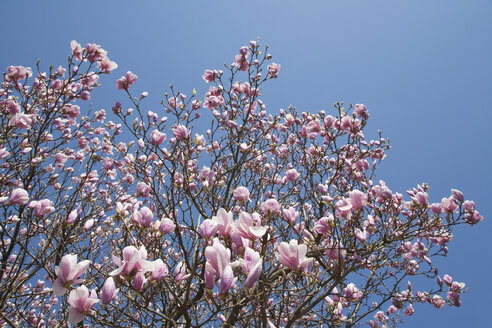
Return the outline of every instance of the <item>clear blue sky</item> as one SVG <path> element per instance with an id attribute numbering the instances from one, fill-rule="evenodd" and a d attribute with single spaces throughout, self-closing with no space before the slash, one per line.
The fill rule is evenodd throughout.
<path id="1" fill-rule="evenodd" d="M 263 92 L 268 111 L 273 113 L 292 104 L 303 110 L 330 109 L 335 100 L 366 104 L 372 117 L 367 131 L 380 130 L 391 139 L 393 148 L 381 166 L 377 177 L 384 179 L 393 191 L 403 192 L 419 183 L 429 182 L 431 202 L 449 196 L 451 187 L 462 190 L 466 198 L 475 200 L 486 221 L 472 228 L 464 226 L 457 229 L 450 247 L 450 255 L 441 266 L 441 273 L 448 273 L 472 289 L 465 295 L 461 309 L 434 310 L 428 305 L 416 307 L 416 313 L 404 327 L 490 327 L 489 301 L 492 290 L 490 282 L 491 269 L 492 171 L 492 0 L 416 0 L 260 1 L 199 1 L 1 1 L 2 32 L 0 52 L 0 68 L 12 65 L 32 66 L 39 57 L 45 66 L 65 64 L 70 42 L 73 38 L 84 45 L 89 42 L 101 44 L 119 66 L 114 76 L 101 80 L 106 86 L 92 96 L 94 107 L 109 109 L 116 99 L 125 99 L 115 89 L 115 79 L 130 69 L 140 77 L 134 89 L 149 92 L 148 109 L 158 111 L 160 99 L 171 83 L 186 93 L 206 90 L 201 75 L 206 68 L 220 68 L 224 62 L 231 63 L 239 48 L 259 36 L 269 45 L 276 62 L 282 65 L 279 79 L 271 83 Z"/>

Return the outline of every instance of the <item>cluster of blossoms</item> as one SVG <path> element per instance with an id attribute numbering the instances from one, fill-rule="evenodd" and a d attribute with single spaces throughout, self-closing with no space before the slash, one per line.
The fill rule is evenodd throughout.
<path id="1" fill-rule="evenodd" d="M 277 116 L 267 113 L 261 92 L 263 84 L 279 76 L 280 67 L 256 40 L 241 48 L 227 71 L 206 70 L 202 79 L 211 86 L 201 99 L 194 90 L 190 98 L 172 87 L 158 112 L 142 110 L 147 91 L 132 97 L 138 78 L 130 71 L 116 81 L 116 87 L 129 97 L 132 108 L 117 100 L 111 110 L 89 110 L 86 102 L 99 84 L 99 77 L 118 67 L 99 45 L 72 43 L 68 67 L 53 69 L 46 73 L 19 66 L 8 66 L 0 90 L 0 207 L 5 214 L 0 223 L 0 327 L 29 325 L 35 327 L 81 325 L 134 327 L 139 326 L 193 327 L 222 325 L 226 327 L 362 326 L 383 327 L 400 320 L 400 314 L 413 315 L 415 302 L 429 303 L 436 308 L 459 306 L 466 286 L 447 275 L 440 277 L 433 257 L 447 254 L 454 226 L 464 223 L 475 225 L 483 219 L 472 202 L 456 189 L 440 202 L 431 203 L 426 183 L 406 192 L 408 196 L 391 191 L 384 181 L 374 181 L 374 171 L 390 147 L 386 138 L 367 139 L 363 132 L 370 115 L 365 105 L 335 104 L 333 112 L 299 112 L 294 108 L 282 109 Z M 414 290 L 410 281 L 404 287 L 400 282 L 417 276 L 437 278 L 437 283 Z M 202 129 L 200 122 L 209 120 L 212 124 Z"/>

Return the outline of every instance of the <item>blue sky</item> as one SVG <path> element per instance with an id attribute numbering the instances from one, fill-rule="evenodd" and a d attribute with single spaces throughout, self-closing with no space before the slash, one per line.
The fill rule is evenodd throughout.
<path id="1" fill-rule="evenodd" d="M 431 202 L 449 196 L 451 188 L 461 189 L 467 199 L 475 200 L 485 221 L 474 227 L 463 226 L 456 230 L 449 257 L 441 264 L 441 274 L 448 273 L 472 289 L 465 295 L 461 309 L 433 310 L 429 305 L 417 307 L 415 316 L 406 321 L 405 327 L 484 327 L 488 326 L 488 300 L 492 292 L 489 280 L 492 267 L 490 242 L 492 203 L 489 191 L 492 184 L 492 138 L 491 134 L 492 102 L 492 0 L 452 0 L 402 1 L 388 0 L 300 1 L 230 1 L 88 1 L 3 1 L 0 5 L 3 26 L 0 67 L 11 65 L 32 66 L 41 57 L 43 66 L 65 64 L 71 40 L 101 44 L 119 66 L 114 75 L 102 80 L 104 86 L 91 97 L 95 107 L 109 109 L 115 100 L 125 98 L 115 90 L 115 79 L 130 69 L 140 77 L 135 90 L 149 91 L 149 110 L 159 111 L 159 101 L 170 83 L 189 95 L 194 87 L 200 92 L 206 87 L 200 76 L 206 68 L 220 68 L 224 62 L 231 63 L 239 48 L 258 37 L 268 44 L 276 62 L 282 65 L 279 78 L 264 89 L 263 98 L 271 114 L 292 104 L 300 110 L 329 110 L 335 101 L 366 104 L 371 114 L 368 135 L 382 129 L 385 137 L 390 137 L 393 148 L 379 168 L 378 178 L 384 179 L 393 191 L 402 192 L 422 182 L 429 182 Z"/>

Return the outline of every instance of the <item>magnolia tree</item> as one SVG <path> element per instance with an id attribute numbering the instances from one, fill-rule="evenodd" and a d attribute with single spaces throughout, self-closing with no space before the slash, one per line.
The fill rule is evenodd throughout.
<path id="1" fill-rule="evenodd" d="M 406 192 L 406 196 L 391 191 L 384 181 L 374 181 L 374 170 L 389 148 L 387 139 L 366 140 L 364 132 L 369 116 L 366 106 L 335 104 L 334 110 L 309 113 L 290 108 L 275 115 L 268 114 L 261 99 L 262 84 L 277 77 L 280 67 L 257 41 L 241 48 L 232 65 L 225 65 L 225 70 L 206 70 L 202 77 L 210 86 L 204 97 L 187 96 L 171 87 L 159 109 L 144 111 L 146 92 L 134 97 L 136 75 L 129 72 L 115 82 L 127 102 L 116 102 L 111 111 L 94 110 L 87 104 L 101 74 L 108 74 L 117 66 L 99 45 L 88 44 L 85 48 L 73 40 L 67 66 L 44 72 L 39 68 L 8 66 L 0 90 L 0 252 L 0 327 L 84 327 L 347 327 L 387 327 L 397 325 L 405 315 L 413 315 L 415 303 L 428 303 L 432 307 L 460 306 L 465 284 L 439 272 L 432 259 L 447 254 L 453 227 L 462 224 L 474 225 L 482 219 L 474 204 L 456 189 L 440 202 L 430 204 L 426 183 Z"/>

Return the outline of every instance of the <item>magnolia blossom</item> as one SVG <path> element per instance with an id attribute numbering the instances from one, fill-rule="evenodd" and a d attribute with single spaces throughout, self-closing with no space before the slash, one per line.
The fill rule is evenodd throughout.
<path id="1" fill-rule="evenodd" d="M 152 188 L 146 183 L 141 181 L 137 183 L 137 196 L 144 197 L 149 197 L 149 196 L 152 191 Z"/>
<path id="2" fill-rule="evenodd" d="M 452 195 L 453 198 L 460 202 L 464 202 L 464 196 L 462 192 L 456 189 L 451 189 Z"/>
<path id="3" fill-rule="evenodd" d="M 83 285 L 71 291 L 67 300 L 71 307 L 69 313 L 69 319 L 70 323 L 75 324 L 79 323 L 83 320 L 85 315 L 91 314 L 91 309 L 95 304 L 99 302 L 95 290 L 91 290 L 90 294 L 86 286 Z"/>
<path id="4" fill-rule="evenodd" d="M 412 200 L 416 202 L 418 204 L 426 206 L 429 204 L 429 198 L 427 193 L 426 192 L 418 191 L 418 193 L 417 191 L 413 197 L 412 195 Z"/>
<path id="5" fill-rule="evenodd" d="M 170 233 L 174 231 L 176 226 L 174 222 L 170 218 L 163 217 L 160 221 L 158 227 L 159 231 L 164 234 L 166 234 Z"/>
<path id="6" fill-rule="evenodd" d="M 233 213 L 229 211 L 228 213 L 224 208 L 220 208 L 217 213 L 217 216 L 213 216 L 212 219 L 217 225 L 217 230 L 220 235 L 225 236 L 229 235 L 231 230 L 232 230 L 233 218 Z"/>
<path id="7" fill-rule="evenodd" d="M 175 280 L 178 282 L 182 281 L 188 278 L 191 275 L 186 273 L 187 271 L 186 263 L 184 261 L 180 261 L 176 266 L 173 273 L 174 273 Z"/>
<path id="8" fill-rule="evenodd" d="M 367 233 L 365 228 L 361 231 L 360 229 L 356 228 L 355 231 L 355 237 L 362 243 L 364 243 L 366 241 L 367 237 Z"/>
<path id="9" fill-rule="evenodd" d="M 306 258 L 307 250 L 307 246 L 304 244 L 299 245 L 297 240 L 293 239 L 288 243 L 282 242 L 277 246 L 278 252 L 276 255 L 279 262 L 283 265 L 287 267 L 292 271 L 302 270 L 302 271 L 306 272 L 309 270 L 311 262 L 313 261 L 313 258 Z"/>
<path id="10" fill-rule="evenodd" d="M 300 175 L 295 168 L 294 168 L 287 170 L 285 173 L 286 178 L 290 181 L 294 181 L 298 179 Z"/>
<path id="11" fill-rule="evenodd" d="M 61 296 L 66 293 L 68 287 L 69 287 L 74 283 L 79 283 L 83 281 L 83 280 L 77 278 L 84 274 L 89 266 L 90 262 L 89 260 L 84 260 L 78 263 L 77 262 L 77 254 L 67 254 L 62 257 L 60 262 L 60 266 L 55 266 L 55 273 L 57 277 L 52 286 L 53 291 L 56 296 Z"/>
<path id="12" fill-rule="evenodd" d="M 153 271 L 151 276 L 153 280 L 158 282 L 162 280 L 168 276 L 169 272 L 167 265 L 164 263 L 162 259 L 158 259 L 154 261 L 155 267 L 154 271 Z"/>
<path id="13" fill-rule="evenodd" d="M 352 212 L 352 209 L 353 207 L 350 201 L 350 199 L 340 199 L 336 204 L 336 213 L 337 217 L 345 217 L 349 216 Z"/>
<path id="14" fill-rule="evenodd" d="M 268 66 L 268 72 L 270 77 L 272 78 L 276 78 L 278 77 L 278 73 L 280 69 L 281 65 L 279 64 L 273 63 L 269 65 Z"/>
<path id="15" fill-rule="evenodd" d="M 352 210 L 355 211 L 362 209 L 367 205 L 367 195 L 365 194 L 359 190 L 355 189 L 355 190 L 349 192 L 348 194 L 349 198 L 347 199 L 348 203 L 352 206 Z"/>
<path id="16" fill-rule="evenodd" d="M 230 266 L 231 251 L 221 244 L 218 238 L 214 238 L 212 246 L 206 247 L 205 252 L 206 261 L 205 272 L 205 281 L 206 287 L 210 289 L 213 288 L 215 282 L 215 278 L 219 278 L 219 293 L 223 294 L 232 288 L 235 279 L 233 273 L 231 265 Z"/>
<path id="17" fill-rule="evenodd" d="M 276 199 L 271 198 L 262 203 L 260 207 L 264 215 L 271 215 L 278 214 L 280 211 L 280 206 L 277 201 Z"/>
<path id="18" fill-rule="evenodd" d="M 240 71 L 244 71 L 248 70 L 249 66 L 247 59 L 249 53 L 248 52 L 248 48 L 246 47 L 242 47 L 240 50 L 240 54 L 236 55 L 235 58 L 235 65 Z"/>
<path id="19" fill-rule="evenodd" d="M 22 113 L 18 113 L 10 119 L 9 123 L 11 126 L 15 126 L 26 130 L 30 129 L 32 124 L 33 124 L 33 116 L 28 114 Z"/>
<path id="20" fill-rule="evenodd" d="M 138 79 L 137 75 L 134 74 L 130 71 L 128 71 L 125 76 L 117 80 L 117 89 L 121 90 L 125 90 L 127 91 L 132 84 Z"/>
<path id="21" fill-rule="evenodd" d="M 262 237 L 266 232 L 269 227 L 261 226 L 260 220 L 258 218 L 255 222 L 254 217 L 258 217 L 245 212 L 241 212 L 238 219 L 233 224 L 233 228 L 230 233 L 231 238 L 237 246 L 249 246 L 249 239 L 257 239 Z"/>
<path id="22" fill-rule="evenodd" d="M 294 207 L 290 207 L 287 209 L 283 209 L 283 216 L 286 221 L 293 225 L 297 220 L 299 218 L 300 214 Z"/>
<path id="23" fill-rule="evenodd" d="M 147 251 L 144 246 L 141 246 L 140 249 L 137 249 L 133 246 L 128 246 L 123 249 L 123 260 L 113 255 L 113 262 L 120 267 L 109 274 L 112 276 L 120 275 L 130 277 L 134 276 L 133 286 L 137 289 L 141 290 L 145 281 L 144 273 L 155 270 L 155 265 L 153 262 L 147 261 Z"/>
<path id="24" fill-rule="evenodd" d="M 172 130 L 174 135 L 177 140 L 182 140 L 187 139 L 189 134 L 188 129 L 184 126 L 182 125 L 178 125 L 172 128 Z"/>
<path id="25" fill-rule="evenodd" d="M 362 104 L 356 104 L 355 107 L 354 111 L 356 115 L 360 117 L 360 118 L 367 119 L 369 118 L 369 115 L 366 106 Z"/>
<path id="26" fill-rule="evenodd" d="M 332 225 L 334 225 L 334 220 L 335 220 L 332 214 L 330 213 L 328 217 L 323 217 L 318 220 L 315 224 L 313 228 L 313 230 L 320 234 L 328 233 L 332 231 Z"/>
<path id="27" fill-rule="evenodd" d="M 28 206 L 33 209 L 34 209 L 34 215 L 38 217 L 42 217 L 49 214 L 53 213 L 55 210 L 54 206 L 53 208 L 53 203 L 51 200 L 47 199 L 42 199 L 44 200 L 36 201 L 31 201 Z"/>
<path id="28" fill-rule="evenodd" d="M 244 254 L 244 258 L 240 260 L 240 264 L 243 271 L 247 276 L 245 283 L 246 287 L 252 287 L 258 280 L 261 273 L 263 261 L 262 260 L 259 253 L 248 247 L 246 247 Z"/>
<path id="29" fill-rule="evenodd" d="M 144 227 L 146 227 L 150 226 L 153 220 L 153 214 L 151 210 L 147 207 L 144 207 L 137 211 L 136 209 L 133 213 L 133 217 L 132 215 L 134 221 L 140 224 Z"/>
<path id="30" fill-rule="evenodd" d="M 79 210 L 75 209 L 71 211 L 66 220 L 66 224 L 67 223 L 71 224 L 72 223 L 77 219 L 78 215 L 78 211 Z"/>
<path id="31" fill-rule="evenodd" d="M 210 238 L 216 234 L 217 230 L 217 222 L 213 220 L 209 219 L 205 219 L 202 223 L 199 228 L 199 232 L 202 237 L 205 238 Z"/>
<path id="32" fill-rule="evenodd" d="M 71 47 L 72 53 L 75 59 L 80 61 L 81 59 L 82 61 L 82 56 L 83 50 L 81 46 L 77 41 L 73 40 L 71 42 Z"/>
<path id="33" fill-rule="evenodd" d="M 202 77 L 206 82 L 206 83 L 210 83 L 213 82 L 217 75 L 217 71 L 207 70 L 205 70 L 205 72 Z"/>
<path id="34" fill-rule="evenodd" d="M 247 188 L 243 186 L 239 186 L 234 190 L 233 195 L 236 200 L 240 202 L 245 203 L 249 200 L 250 193 L 248 189 L 249 188 Z"/>
<path id="35" fill-rule="evenodd" d="M 166 134 L 161 132 L 158 130 L 153 130 L 151 133 L 150 138 L 151 136 L 151 144 L 154 145 L 158 145 L 162 144 L 165 140 L 166 138 Z"/>
<path id="36" fill-rule="evenodd" d="M 350 301 L 355 301 L 359 299 L 363 296 L 363 293 L 356 287 L 354 283 L 349 283 L 344 290 L 344 296 Z"/>
<path id="37" fill-rule="evenodd" d="M 110 60 L 110 59 L 106 57 L 99 61 L 98 63 L 98 67 L 101 71 L 102 73 L 107 74 L 112 73 L 110 72 L 118 67 L 118 66 L 115 62 Z"/>
<path id="38" fill-rule="evenodd" d="M 442 198 L 441 203 L 441 207 L 445 214 L 446 213 L 451 214 L 455 212 L 458 208 L 458 205 L 454 197 L 450 197 L 448 198 Z"/>
<path id="39" fill-rule="evenodd" d="M 83 225 L 85 231 L 88 231 L 94 226 L 95 220 L 92 218 L 88 220 L 84 223 L 84 227 Z"/>
<path id="40" fill-rule="evenodd" d="M 115 283 L 113 277 L 108 277 L 103 285 L 101 293 L 100 292 L 100 297 L 103 304 L 108 304 L 115 298 L 118 291 L 115 286 Z"/>
<path id="41" fill-rule="evenodd" d="M 27 191 L 21 188 L 16 188 L 11 192 L 9 200 L 11 204 L 21 205 L 25 205 L 29 201 L 29 197 Z"/>

